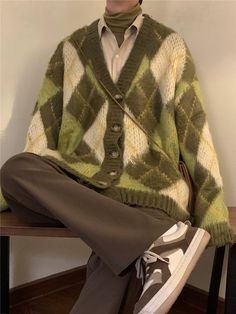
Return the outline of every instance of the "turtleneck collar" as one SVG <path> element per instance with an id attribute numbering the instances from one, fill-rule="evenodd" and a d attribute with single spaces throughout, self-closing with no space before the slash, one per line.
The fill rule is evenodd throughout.
<path id="1" fill-rule="evenodd" d="M 123 12 L 113 13 L 114 14 L 110 13 L 109 12 L 106 7 L 105 9 L 105 13 L 103 15 L 105 21 L 107 25 L 112 31 L 119 32 L 124 32 L 132 23 L 138 15 L 142 13 L 142 9 L 139 3 L 138 4 L 128 10 Z"/>

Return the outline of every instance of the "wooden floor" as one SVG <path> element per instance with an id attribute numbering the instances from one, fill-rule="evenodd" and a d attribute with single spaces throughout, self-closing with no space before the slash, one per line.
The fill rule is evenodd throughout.
<path id="1" fill-rule="evenodd" d="M 46 295 L 26 302 L 21 305 L 17 305 L 11 308 L 10 314 L 68 314 L 73 305 L 77 299 L 83 286 L 82 284 L 77 284 L 79 285 L 74 285 L 65 289 L 55 292 Z"/>
<path id="2" fill-rule="evenodd" d="M 11 309 L 10 314 L 68 314 L 73 305 L 77 299 L 84 284 L 76 284 L 65 289 L 45 295 L 15 306 Z M 199 294 L 196 290 L 196 294 L 188 289 L 184 288 L 172 308 L 169 312 L 169 314 L 183 314 L 187 313 L 196 314 L 201 314 L 205 313 L 206 303 L 207 300 L 205 295 Z M 223 313 L 223 309 L 221 306 L 217 314 Z"/>

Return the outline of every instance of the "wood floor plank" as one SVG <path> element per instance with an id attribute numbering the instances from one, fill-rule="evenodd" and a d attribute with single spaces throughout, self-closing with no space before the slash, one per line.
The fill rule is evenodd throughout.
<path id="1" fill-rule="evenodd" d="M 74 285 L 63 290 L 58 291 L 48 295 L 39 297 L 40 298 L 32 300 L 24 303 L 20 305 L 17 305 L 11 308 L 10 314 L 68 314 L 78 298 L 83 286 L 82 284 L 77 284 L 79 285 Z M 191 305 L 191 302 L 188 303 L 180 297 L 176 301 L 173 306 L 169 313 L 170 314 L 185 314 L 189 313 L 194 314 L 204 314 L 205 311 L 195 307 L 194 305 Z"/>
<path id="2" fill-rule="evenodd" d="M 14 297 L 11 297 L 12 300 L 10 314 L 68 314 L 79 297 L 81 291 L 85 282 L 85 267 L 80 267 L 51 276 L 14 288 L 12 292 Z M 203 314 L 206 312 L 207 300 L 207 293 L 197 288 L 186 284 L 175 303 L 173 305 L 168 314 Z M 219 298 L 219 303 L 218 314 L 224 314 L 224 302 Z M 124 313 L 129 314 L 133 313 L 133 305 L 127 303 Z"/>

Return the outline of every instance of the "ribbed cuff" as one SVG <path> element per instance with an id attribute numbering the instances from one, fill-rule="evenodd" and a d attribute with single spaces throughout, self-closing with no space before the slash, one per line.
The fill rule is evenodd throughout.
<path id="1" fill-rule="evenodd" d="M 235 242 L 235 236 L 233 231 L 231 227 L 228 222 L 223 222 L 219 223 L 215 223 L 210 225 L 204 226 L 197 226 L 206 230 L 210 233 L 211 236 L 208 246 L 214 246 L 219 247 L 224 246 L 227 244 L 234 244 Z"/>

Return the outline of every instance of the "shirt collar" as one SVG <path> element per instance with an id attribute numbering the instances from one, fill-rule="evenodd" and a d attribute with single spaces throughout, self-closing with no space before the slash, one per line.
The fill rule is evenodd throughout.
<path id="1" fill-rule="evenodd" d="M 141 12 L 135 19 L 133 23 L 126 29 L 127 32 L 127 30 L 132 28 L 136 29 L 137 33 L 139 31 L 142 23 L 143 17 Z M 100 39 L 104 31 L 108 28 L 109 28 L 106 23 L 104 17 L 104 15 L 102 15 L 99 20 L 98 25 L 98 31 Z"/>

